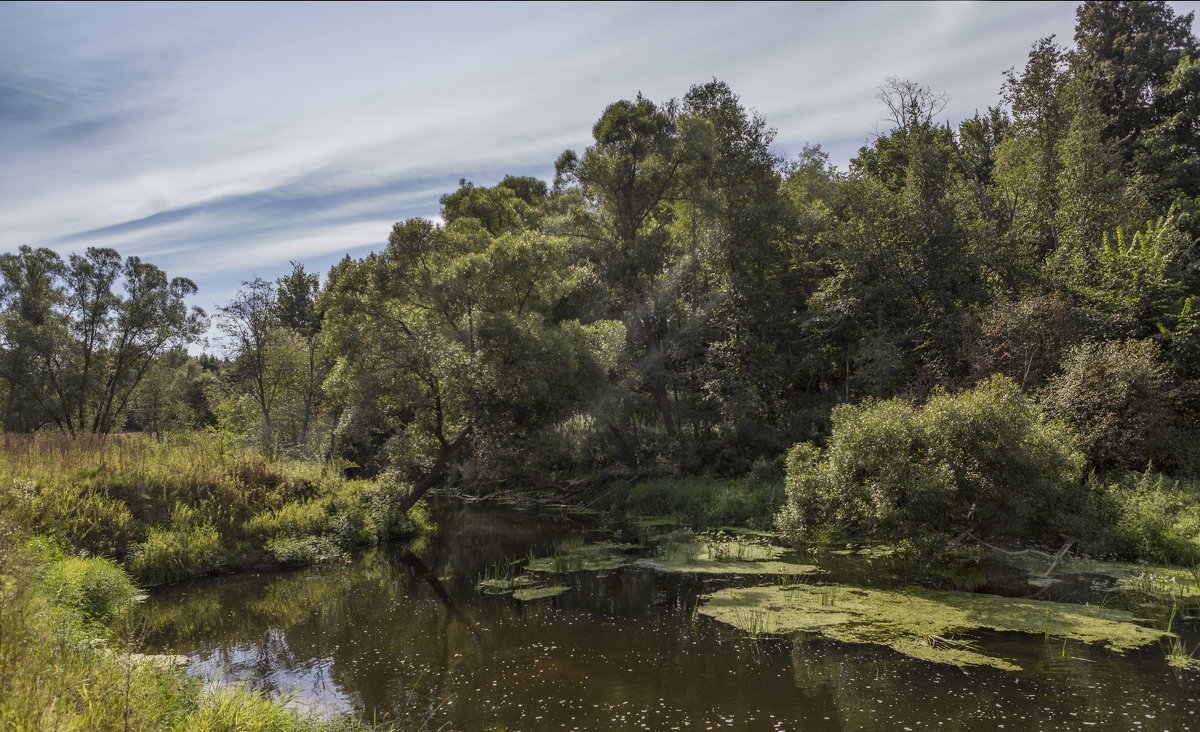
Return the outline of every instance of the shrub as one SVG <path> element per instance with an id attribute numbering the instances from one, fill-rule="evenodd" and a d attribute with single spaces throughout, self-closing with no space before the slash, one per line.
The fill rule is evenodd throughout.
<path id="1" fill-rule="evenodd" d="M 1145 341 L 1111 341 L 1099 344 L 1087 344 L 1074 348 L 1067 357 L 1062 374 L 1049 383 L 1041 399 L 1049 414 L 1069 423 L 1082 438 L 1082 446 L 1091 463 L 1100 470 L 1145 470 L 1150 462 L 1161 468 L 1173 466 L 1178 460 L 1176 445 L 1178 437 L 1166 399 L 1169 387 L 1166 371 L 1152 342 Z"/>
<path id="2" fill-rule="evenodd" d="M 1092 554 L 1110 555 L 1129 560 L 1190 566 L 1200 564 L 1200 483 L 1172 480 L 1163 475 L 1146 472 L 1142 474 L 1132 473 L 1114 482 L 1090 481 L 1088 487 L 1092 495 L 1092 510 L 1088 512 L 1089 520 L 1079 533 L 1083 547 Z"/>
<path id="3" fill-rule="evenodd" d="M 334 537 L 326 536 L 303 536 L 301 537 L 279 537 L 269 540 L 266 545 L 266 549 L 275 560 L 286 566 L 306 566 L 325 561 L 341 558 L 345 556 Z"/>
<path id="4" fill-rule="evenodd" d="M 704 477 L 654 479 L 612 489 L 606 499 L 608 507 L 630 514 L 657 516 L 670 516 L 695 527 L 743 526 L 762 528 L 770 526 L 772 517 L 783 501 L 782 485 L 778 482 L 760 482 L 744 479 L 724 479 Z"/>
<path id="5" fill-rule="evenodd" d="M 1051 533 L 1075 508 L 1072 500 L 1083 463 L 1073 437 L 1063 425 L 1047 420 L 1035 403 L 1024 395 L 1013 381 L 998 374 L 969 391 L 951 394 L 937 392 L 922 406 L 898 399 L 837 407 L 833 414 L 833 430 L 825 451 L 803 442 L 789 453 L 785 490 L 788 497 L 776 524 L 794 542 L 805 543 L 820 535 L 891 541 L 952 533 L 971 526 L 989 534 L 1028 538 Z"/>
<path id="6" fill-rule="evenodd" d="M 145 542 L 135 547 L 127 563 L 130 572 L 140 581 L 148 585 L 156 585 L 215 573 L 224 565 L 224 553 L 220 535 L 213 525 L 206 524 L 186 525 L 176 528 L 151 528 Z"/>
<path id="7" fill-rule="evenodd" d="M 56 604 L 82 619 L 107 625 L 121 616 L 129 607 L 138 591 L 128 575 L 112 561 L 102 557 L 69 557 L 53 563 L 47 567 L 43 579 L 48 594 Z"/>

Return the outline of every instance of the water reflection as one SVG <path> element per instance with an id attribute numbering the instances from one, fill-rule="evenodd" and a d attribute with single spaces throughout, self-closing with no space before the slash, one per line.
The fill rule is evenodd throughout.
<path id="1" fill-rule="evenodd" d="M 299 700 L 318 709 L 347 711 L 434 729 L 689 729 L 788 730 L 940 728 L 1107 728 L 1188 729 L 1197 724 L 1196 676 L 1166 668 L 1156 647 L 1125 658 L 1080 644 L 1065 646 L 1039 637 L 994 635 L 980 640 L 1029 669 L 1019 674 L 979 668 L 969 672 L 905 658 L 885 649 L 845 645 L 817 639 L 745 639 L 732 629 L 692 613 L 697 596 L 729 584 L 727 578 L 660 573 L 634 566 L 606 573 L 571 573 L 560 580 L 573 588 L 560 596 L 523 603 L 506 596 L 482 595 L 473 586 L 485 567 L 505 560 L 549 553 L 557 543 L 595 528 L 568 516 L 512 511 L 490 506 L 455 504 L 438 507 L 442 530 L 423 547 L 376 549 L 351 563 L 296 572 L 233 577 L 172 587 L 156 593 L 144 607 L 150 649 L 188 654 L 195 672 L 245 680 L 275 693 L 296 690 Z M 846 572 L 864 572 L 862 562 L 848 562 Z"/>

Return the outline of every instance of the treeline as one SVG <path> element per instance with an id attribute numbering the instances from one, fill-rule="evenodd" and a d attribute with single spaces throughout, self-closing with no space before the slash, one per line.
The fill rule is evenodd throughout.
<path id="1" fill-rule="evenodd" d="M 441 480 L 464 485 L 543 484 L 609 476 L 783 474 L 783 455 L 798 441 L 825 443 L 835 405 L 901 397 L 921 403 L 1001 373 L 1077 434 L 1092 469 L 1195 475 L 1200 466 L 1200 52 L 1191 21 L 1160 2 L 1087 2 L 1078 9 L 1074 43 L 1038 40 L 1023 67 L 1006 72 L 998 102 L 954 126 L 939 120 L 946 99 L 914 82 L 889 78 L 878 94 L 891 127 L 861 148 L 844 173 L 816 146 L 785 160 L 773 145 L 774 132 L 721 81 L 694 86 L 681 98 L 658 103 L 640 96 L 609 105 L 595 125 L 593 145 L 558 157 L 553 182 L 510 176 L 490 188 L 466 183 L 441 199 L 442 224 L 414 218 L 394 225 L 385 250 L 335 265 L 323 281 L 299 265 L 277 282 L 254 280 L 214 316 L 228 339 L 228 359 L 194 358 L 181 349 L 205 330 L 205 315 L 182 304 L 194 285 L 100 248 L 64 260 L 48 250 L 26 248 L 0 258 L 0 384 L 5 430 L 108 431 L 134 426 L 153 431 L 209 426 L 256 436 L 271 452 L 330 457 L 415 487 L 413 498 Z"/>

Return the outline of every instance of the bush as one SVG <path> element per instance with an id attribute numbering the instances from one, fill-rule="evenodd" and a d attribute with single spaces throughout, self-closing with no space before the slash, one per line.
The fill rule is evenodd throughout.
<path id="1" fill-rule="evenodd" d="M 206 523 L 195 525 L 186 525 L 176 528 L 151 528 L 145 542 L 135 547 L 127 563 L 130 572 L 140 581 L 148 585 L 156 585 L 213 574 L 224 565 L 224 553 L 220 534 L 212 525 Z"/>
<path id="2" fill-rule="evenodd" d="M 729 526 L 769 527 L 773 516 L 783 502 L 782 485 L 778 482 L 760 482 L 744 479 L 722 479 L 703 477 L 665 478 L 642 481 L 632 486 L 622 486 L 612 489 L 606 498 L 606 506 L 624 513 L 651 516 L 668 516 L 697 528 Z"/>
<path id="3" fill-rule="evenodd" d="M 1114 482 L 1090 481 L 1088 486 L 1092 499 L 1086 525 L 1079 531 L 1082 547 L 1091 554 L 1114 556 L 1126 560 L 1194 566 L 1200 563 L 1200 483 L 1173 480 L 1161 475 L 1147 472 L 1143 474 L 1132 473 Z"/>
<path id="4" fill-rule="evenodd" d="M 108 625 L 122 615 L 130 606 L 138 591 L 128 575 L 118 566 L 110 560 L 98 557 L 69 557 L 50 564 L 45 571 L 43 582 L 48 594 L 56 605 L 62 607 L 83 620 Z"/>
<path id="5" fill-rule="evenodd" d="M 334 537 L 326 536 L 304 536 L 302 537 L 277 537 L 267 542 L 266 549 L 275 560 L 286 566 L 298 567 L 341 558 L 345 556 Z"/>
<path id="6" fill-rule="evenodd" d="M 825 534 L 846 539 L 896 541 L 955 533 L 970 526 L 988 534 L 1028 539 L 1056 533 L 1061 521 L 1078 508 L 1073 499 L 1083 463 L 1074 438 L 1064 426 L 1046 419 L 1037 405 L 1024 395 L 1013 381 L 998 374 L 969 391 L 951 394 L 937 392 L 922 406 L 898 399 L 837 407 L 833 414 L 833 431 L 825 451 L 803 442 L 790 451 L 785 485 L 787 500 L 777 517 L 777 526 L 795 543 L 805 543 Z"/>
<path id="7" fill-rule="evenodd" d="M 1069 423 L 1082 438 L 1082 446 L 1092 465 L 1101 470 L 1145 470 L 1152 461 L 1159 468 L 1172 467 L 1179 461 L 1177 432 L 1166 397 L 1170 387 L 1166 371 L 1151 340 L 1138 341 L 1111 341 L 1099 344 L 1087 344 L 1074 348 L 1067 357 L 1063 373 L 1048 384 L 1042 398 L 1048 413 Z"/>

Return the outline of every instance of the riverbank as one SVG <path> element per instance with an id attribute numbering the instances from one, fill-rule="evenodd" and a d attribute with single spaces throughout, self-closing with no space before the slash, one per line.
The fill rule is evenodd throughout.
<path id="1" fill-rule="evenodd" d="M 379 481 L 346 479 L 325 464 L 268 458 L 242 441 L 217 433 L 186 433 L 155 440 L 146 435 L 87 436 L 73 437 L 58 434 L 4 435 L 0 442 L 0 513 L 31 534 L 49 538 L 71 552 L 111 558 L 123 566 L 140 586 L 151 586 L 240 569 L 273 565 L 301 565 L 346 555 L 353 550 L 380 542 L 408 537 L 430 528 L 422 509 L 405 514 L 394 509 L 393 493 L 401 489 Z"/>
<path id="2" fill-rule="evenodd" d="M 296 566 L 345 557 L 361 547 L 416 535 L 431 528 L 423 508 L 406 515 L 391 509 L 390 487 L 375 481 L 344 479 L 319 464 L 267 459 L 252 448 L 221 435 L 200 433 L 155 439 L 143 436 L 4 435 L 0 440 L 0 728 L 16 730 L 73 729 L 163 730 L 168 729 L 307 731 L 376 729 L 348 718 L 320 719 L 245 687 L 206 683 L 163 661 L 126 652 L 138 644 L 136 628 L 122 624 L 142 588 L 252 568 Z"/>
<path id="3" fill-rule="evenodd" d="M 8 521 L 0 517 L 0 728 L 17 732 L 49 730 L 237 730 L 241 732 L 363 732 L 374 728 L 350 718 L 325 719 L 293 709 L 286 698 L 276 700 L 242 685 L 209 684 L 185 673 L 179 666 L 185 659 L 168 656 L 148 656 L 124 651 L 135 642 L 136 626 L 124 622 L 138 595 L 128 575 L 110 559 L 70 555 L 45 540 L 29 540 Z"/>

